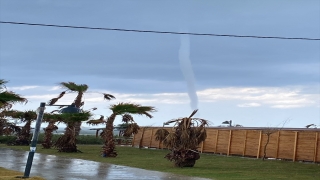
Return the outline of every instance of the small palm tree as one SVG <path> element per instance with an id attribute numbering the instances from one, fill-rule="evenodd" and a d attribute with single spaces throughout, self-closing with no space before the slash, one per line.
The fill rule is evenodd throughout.
<path id="1" fill-rule="evenodd" d="M 0 79 L 0 135 L 4 135 L 2 134 L 8 135 L 14 133 L 18 133 L 21 129 L 13 123 L 10 123 L 6 117 L 5 113 L 5 111 L 9 111 L 15 103 L 27 103 L 27 99 L 22 97 L 19 95 L 11 91 L 7 91 L 5 84 L 9 82 L 2 79 Z"/>
<path id="2" fill-rule="evenodd" d="M 12 144 L 17 145 L 29 145 L 31 138 L 31 124 L 35 119 L 36 121 L 37 116 L 36 112 L 31 110 L 23 112 L 21 111 L 13 110 L 9 110 L 11 111 L 3 111 L 3 113 L 6 117 L 10 117 L 12 119 L 18 119 L 25 123 L 25 125 L 19 130 L 15 131 L 17 132 L 17 137 L 14 143 Z"/>
<path id="3" fill-rule="evenodd" d="M 104 141 L 104 145 L 102 148 L 102 156 L 105 157 L 116 157 L 117 155 L 116 151 L 115 150 L 115 144 L 113 135 L 113 131 L 114 121 L 116 117 L 116 116 L 121 115 L 122 117 L 122 121 L 125 123 L 130 123 L 124 133 L 124 136 L 130 136 L 130 135 L 138 132 L 139 126 L 135 123 L 134 122 L 133 117 L 130 115 L 133 114 L 144 115 L 150 118 L 154 117 L 149 113 L 151 113 L 156 111 L 154 107 L 150 106 L 142 106 L 138 104 L 128 103 L 119 103 L 117 104 L 111 105 L 110 110 L 112 110 L 112 113 L 105 123 L 106 127 L 103 133 L 102 132 L 102 137 Z M 104 122 L 101 119 L 99 120 L 88 121 L 88 124 L 95 124 L 100 122 Z"/>
<path id="4" fill-rule="evenodd" d="M 164 143 L 162 144 L 172 151 L 164 157 L 173 162 L 174 162 L 175 166 L 180 167 L 193 167 L 195 163 L 200 157 L 199 152 L 197 151 L 199 144 L 205 140 L 207 136 L 206 133 L 206 128 L 208 125 L 208 121 L 203 119 L 197 118 L 191 118 L 196 114 L 197 110 L 194 110 L 190 116 L 188 117 L 175 119 L 167 122 L 166 124 L 175 123 L 171 132 L 170 132 L 165 129 L 158 129 L 155 134 L 157 140 Z"/>
<path id="5" fill-rule="evenodd" d="M 0 121 L 0 136 L 5 135 L 7 136 L 10 135 L 17 133 L 21 131 L 21 128 L 14 123 L 8 121 L 7 119 L 1 118 Z"/>

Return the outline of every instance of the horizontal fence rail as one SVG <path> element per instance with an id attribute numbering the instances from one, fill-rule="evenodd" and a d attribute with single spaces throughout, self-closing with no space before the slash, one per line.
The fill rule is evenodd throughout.
<path id="1" fill-rule="evenodd" d="M 258 158 L 262 158 L 265 153 L 265 158 L 269 158 L 289 160 L 295 161 L 320 162 L 320 129 L 294 128 L 246 128 L 244 127 L 216 128 L 211 127 L 207 129 L 207 139 L 199 145 L 198 150 L 205 153 L 210 153 L 241 156 Z M 135 134 L 132 140 L 132 146 L 137 147 L 159 148 L 158 149 L 164 148 L 163 144 L 155 140 L 155 132 L 162 127 L 142 127 L 137 134 Z M 168 131 L 172 131 L 172 127 L 165 127 Z"/>

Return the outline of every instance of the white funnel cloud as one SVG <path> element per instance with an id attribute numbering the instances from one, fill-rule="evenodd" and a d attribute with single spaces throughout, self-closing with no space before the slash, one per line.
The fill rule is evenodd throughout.
<path id="1" fill-rule="evenodd" d="M 198 98 L 196 92 L 195 85 L 195 81 L 194 74 L 192 68 L 190 57 L 190 42 L 189 35 L 180 35 L 181 43 L 179 51 L 179 58 L 181 70 L 183 74 L 187 84 L 188 91 L 188 95 L 190 99 L 190 105 L 192 109 L 193 110 L 198 109 Z"/>

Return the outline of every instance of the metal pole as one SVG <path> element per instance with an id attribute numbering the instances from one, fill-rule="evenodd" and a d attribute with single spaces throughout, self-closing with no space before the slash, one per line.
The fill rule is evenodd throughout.
<path id="1" fill-rule="evenodd" d="M 39 110 L 36 123 L 35 130 L 33 135 L 31 144 L 26 165 L 24 174 L 23 178 L 29 178 L 30 173 L 33 160 L 34 155 L 36 150 L 37 141 L 38 139 L 40 128 L 42 120 L 44 114 L 45 104 L 46 103 L 42 102 L 40 104 L 40 108 L 37 110 Z"/>

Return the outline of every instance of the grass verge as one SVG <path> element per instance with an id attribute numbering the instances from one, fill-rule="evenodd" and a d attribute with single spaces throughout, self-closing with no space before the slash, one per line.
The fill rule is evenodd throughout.
<path id="1" fill-rule="evenodd" d="M 318 180 L 320 176 L 320 164 L 292 162 L 288 161 L 271 160 L 263 161 L 260 159 L 235 157 L 229 156 L 230 157 L 210 154 L 201 154 L 201 158 L 196 163 L 194 168 L 174 168 L 172 163 L 163 157 L 168 153 L 168 150 L 163 150 L 141 149 L 136 148 L 117 146 L 118 157 L 114 158 L 102 158 L 100 155 L 101 145 L 78 145 L 78 148 L 84 153 L 60 153 L 53 149 L 42 149 L 39 147 L 36 152 L 37 153 L 49 154 L 54 155 L 72 158 L 76 158 L 120 165 L 135 167 L 145 169 L 184 175 L 221 180 L 238 179 L 244 179 L 248 180 L 252 179 L 267 180 L 274 179 L 309 180 Z M 28 146 L 10 146 L 0 145 L 0 147 L 5 147 L 26 151 L 30 150 Z"/>
<path id="2" fill-rule="evenodd" d="M 23 176 L 23 173 L 21 172 L 10 170 L 0 167 L 0 180 L 15 180 L 20 179 L 22 178 L 17 178 L 17 176 Z M 28 180 L 44 180 L 43 178 L 39 177 L 32 177 L 28 178 Z"/>

